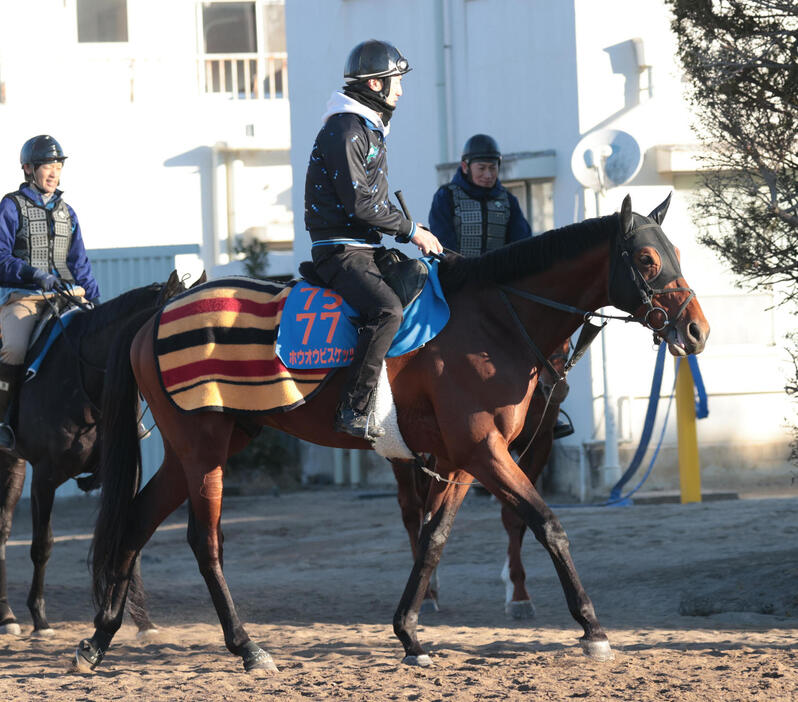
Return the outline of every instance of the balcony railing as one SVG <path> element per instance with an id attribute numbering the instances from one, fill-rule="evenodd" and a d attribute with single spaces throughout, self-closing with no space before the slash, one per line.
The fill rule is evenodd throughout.
<path id="1" fill-rule="evenodd" d="M 235 54 L 207 54 L 199 58 L 199 76 L 201 92 L 220 95 L 236 100 L 263 99 L 288 99 L 287 64 L 287 53 L 258 54 L 254 53 L 237 53 Z"/>

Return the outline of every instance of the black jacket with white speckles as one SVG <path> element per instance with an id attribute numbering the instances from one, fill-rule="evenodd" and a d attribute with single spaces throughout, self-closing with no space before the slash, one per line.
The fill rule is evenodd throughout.
<path id="1" fill-rule="evenodd" d="M 387 175 L 387 153 L 382 133 L 360 115 L 349 112 L 334 114 L 328 119 L 318 134 L 311 153 L 306 179 L 305 196 L 305 224 L 314 242 L 342 239 L 353 239 L 367 243 L 380 243 L 383 234 L 395 236 L 400 241 L 406 241 L 414 225 L 390 202 Z"/>

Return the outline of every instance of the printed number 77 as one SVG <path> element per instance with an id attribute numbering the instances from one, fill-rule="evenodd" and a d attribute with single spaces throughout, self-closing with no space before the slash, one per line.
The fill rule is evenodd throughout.
<path id="1" fill-rule="evenodd" d="M 306 325 L 301 344 L 305 346 L 308 342 L 310 335 L 317 313 L 312 312 L 310 313 L 300 313 L 296 315 L 297 322 L 301 322 L 305 321 Z M 331 319 L 332 321 L 326 339 L 327 344 L 332 343 L 334 333 L 341 315 L 341 311 L 334 311 L 330 312 L 323 312 L 319 315 L 322 320 Z"/>

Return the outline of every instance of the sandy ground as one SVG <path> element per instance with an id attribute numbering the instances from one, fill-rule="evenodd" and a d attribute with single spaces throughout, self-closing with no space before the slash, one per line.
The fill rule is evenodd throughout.
<path id="1" fill-rule="evenodd" d="M 144 552 L 143 568 L 153 617 L 162 629 L 157 643 L 140 644 L 127 620 L 99 671 L 88 677 L 67 671 L 75 644 L 92 632 L 86 559 L 95 499 L 71 498 L 55 505 L 56 543 L 47 578 L 48 616 L 57 633 L 47 640 L 33 638 L 25 600 L 32 569 L 28 558 L 29 515 L 21 504 L 8 550 L 10 598 L 23 627 L 22 637 L 0 637 L 0 700 L 204 700 L 235 699 L 474 700 L 478 699 L 779 700 L 798 699 L 798 498 L 738 500 L 691 505 L 661 505 L 557 510 L 569 534 L 576 564 L 616 653 L 614 661 L 599 663 L 582 656 L 576 641 L 581 632 L 569 616 L 551 561 L 531 538 L 523 551 L 538 618 L 529 622 L 507 620 L 503 613 L 504 588 L 499 578 L 506 542 L 495 501 L 470 495 L 459 515 L 440 568 L 441 612 L 422 616 L 420 636 L 433 657 L 434 667 L 424 669 L 401 666 L 402 649 L 391 630 L 392 615 L 410 569 L 409 549 L 393 497 L 361 499 L 354 493 L 329 489 L 265 497 L 229 498 L 225 504 L 226 577 L 250 635 L 271 653 L 281 672 L 269 678 L 250 677 L 225 649 L 218 621 L 185 539 L 185 512 L 180 510 L 162 526 Z"/>

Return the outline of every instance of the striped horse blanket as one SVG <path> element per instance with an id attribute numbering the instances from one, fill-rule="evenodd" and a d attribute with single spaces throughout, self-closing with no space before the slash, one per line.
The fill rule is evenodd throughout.
<path id="1" fill-rule="evenodd" d="M 330 369 L 289 370 L 275 354 L 275 343 L 285 302 L 296 281 L 284 285 L 240 277 L 229 277 L 206 283 L 171 300 L 156 319 L 155 353 L 163 388 L 177 408 L 188 413 L 200 411 L 253 412 L 287 411 L 302 404 L 319 389 L 330 373 Z"/>

